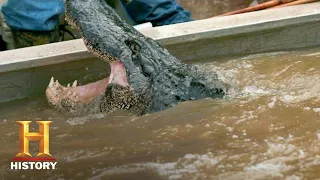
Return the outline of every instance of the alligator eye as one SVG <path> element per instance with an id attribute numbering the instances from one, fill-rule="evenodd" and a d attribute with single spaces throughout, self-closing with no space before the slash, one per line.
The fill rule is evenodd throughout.
<path id="1" fill-rule="evenodd" d="M 141 45 L 135 41 L 133 40 L 125 40 L 125 44 L 130 48 L 132 52 L 132 56 L 136 56 L 140 53 L 141 47 Z"/>
<path id="2" fill-rule="evenodd" d="M 132 53 L 131 56 L 133 62 L 136 67 L 141 68 L 140 65 L 141 67 L 139 60 L 140 52 L 141 48 L 140 44 L 139 44 L 134 40 L 125 40 L 125 44 L 128 46 Z"/>
<path id="3" fill-rule="evenodd" d="M 140 53 L 141 53 L 142 46 L 138 40 L 129 39 L 124 41 L 127 46 L 128 47 L 129 47 L 132 53 L 131 57 L 133 62 L 136 67 L 140 69 L 142 74 L 147 77 L 150 77 L 150 72 L 154 71 L 149 61 L 146 61 L 144 58 L 143 60 Z"/>

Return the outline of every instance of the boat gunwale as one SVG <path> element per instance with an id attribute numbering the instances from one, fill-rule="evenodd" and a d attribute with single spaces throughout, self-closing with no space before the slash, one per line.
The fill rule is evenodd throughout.
<path id="1" fill-rule="evenodd" d="M 141 33 L 149 37 L 154 39 L 165 46 L 171 46 L 177 44 L 221 37 L 240 34 L 249 33 L 301 24 L 320 21 L 320 2 L 316 2 L 314 3 L 306 4 L 294 6 L 240 14 L 229 16 L 212 18 L 184 23 L 144 29 L 140 30 Z M 92 57 L 92 55 L 88 52 L 81 39 L 73 40 L 37 46 L 12 50 L 0 52 L 0 73 L 15 71 L 32 68 L 80 60 Z"/>

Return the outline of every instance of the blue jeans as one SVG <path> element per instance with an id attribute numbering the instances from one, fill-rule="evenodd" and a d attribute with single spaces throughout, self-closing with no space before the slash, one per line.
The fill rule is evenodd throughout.
<path id="1" fill-rule="evenodd" d="M 9 0 L 3 5 L 1 10 L 7 23 L 10 28 L 17 29 L 39 31 L 50 31 L 54 29 L 58 22 L 60 14 L 63 14 L 65 9 L 64 4 L 64 0 Z"/>
<path id="2" fill-rule="evenodd" d="M 43 31 L 50 31 L 54 29 L 57 24 L 59 19 L 59 15 L 63 14 L 65 9 L 64 4 L 64 0 L 9 0 L 3 5 L 1 10 L 4 16 L 7 23 L 11 28 L 24 30 Z M 123 3 L 126 10 L 133 20 L 137 22 L 137 23 L 150 22 L 155 26 L 184 22 L 191 20 L 189 12 L 183 10 L 182 6 L 179 6 L 175 0 L 134 0 L 127 5 L 124 0 L 121 0 Z"/>
<path id="3" fill-rule="evenodd" d="M 150 22 L 155 26 L 159 26 L 178 23 L 191 21 L 192 20 L 189 12 L 184 10 L 175 0 L 133 0 L 127 4 L 125 0 L 121 0 L 126 10 L 133 20 L 138 24 L 146 22 Z"/>

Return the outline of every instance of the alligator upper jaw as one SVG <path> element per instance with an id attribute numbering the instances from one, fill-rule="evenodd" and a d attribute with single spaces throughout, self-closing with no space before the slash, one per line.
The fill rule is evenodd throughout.
<path id="1" fill-rule="evenodd" d="M 61 85 L 57 80 L 55 81 L 53 77 L 52 77 L 48 86 L 46 90 L 46 96 L 48 101 L 50 105 L 56 107 L 58 110 L 70 112 L 71 111 L 76 111 L 81 110 L 76 108 L 82 107 L 86 105 L 92 105 L 100 101 L 93 101 L 96 99 L 100 99 L 104 95 L 107 88 L 109 84 L 115 84 L 126 87 L 129 86 L 126 70 L 124 64 L 119 61 L 115 62 L 111 62 L 110 65 L 111 69 L 110 76 L 101 80 L 85 85 L 77 86 L 77 79 L 70 87 L 70 83 L 66 86 Z"/>

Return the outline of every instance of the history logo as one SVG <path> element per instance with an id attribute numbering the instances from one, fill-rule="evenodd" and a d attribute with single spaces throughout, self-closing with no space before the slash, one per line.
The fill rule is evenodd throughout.
<path id="1" fill-rule="evenodd" d="M 16 121 L 19 125 L 19 148 L 20 148 L 19 152 L 16 156 L 11 163 L 11 169 L 16 170 L 20 170 L 35 169 L 39 170 L 44 169 L 56 169 L 56 165 L 57 163 L 55 158 L 53 158 L 49 151 L 49 126 L 52 121 L 36 121 L 39 125 L 39 132 L 29 132 L 29 126 L 32 121 Z M 29 141 L 39 141 L 39 152 L 36 157 L 32 157 L 29 151 Z"/>

